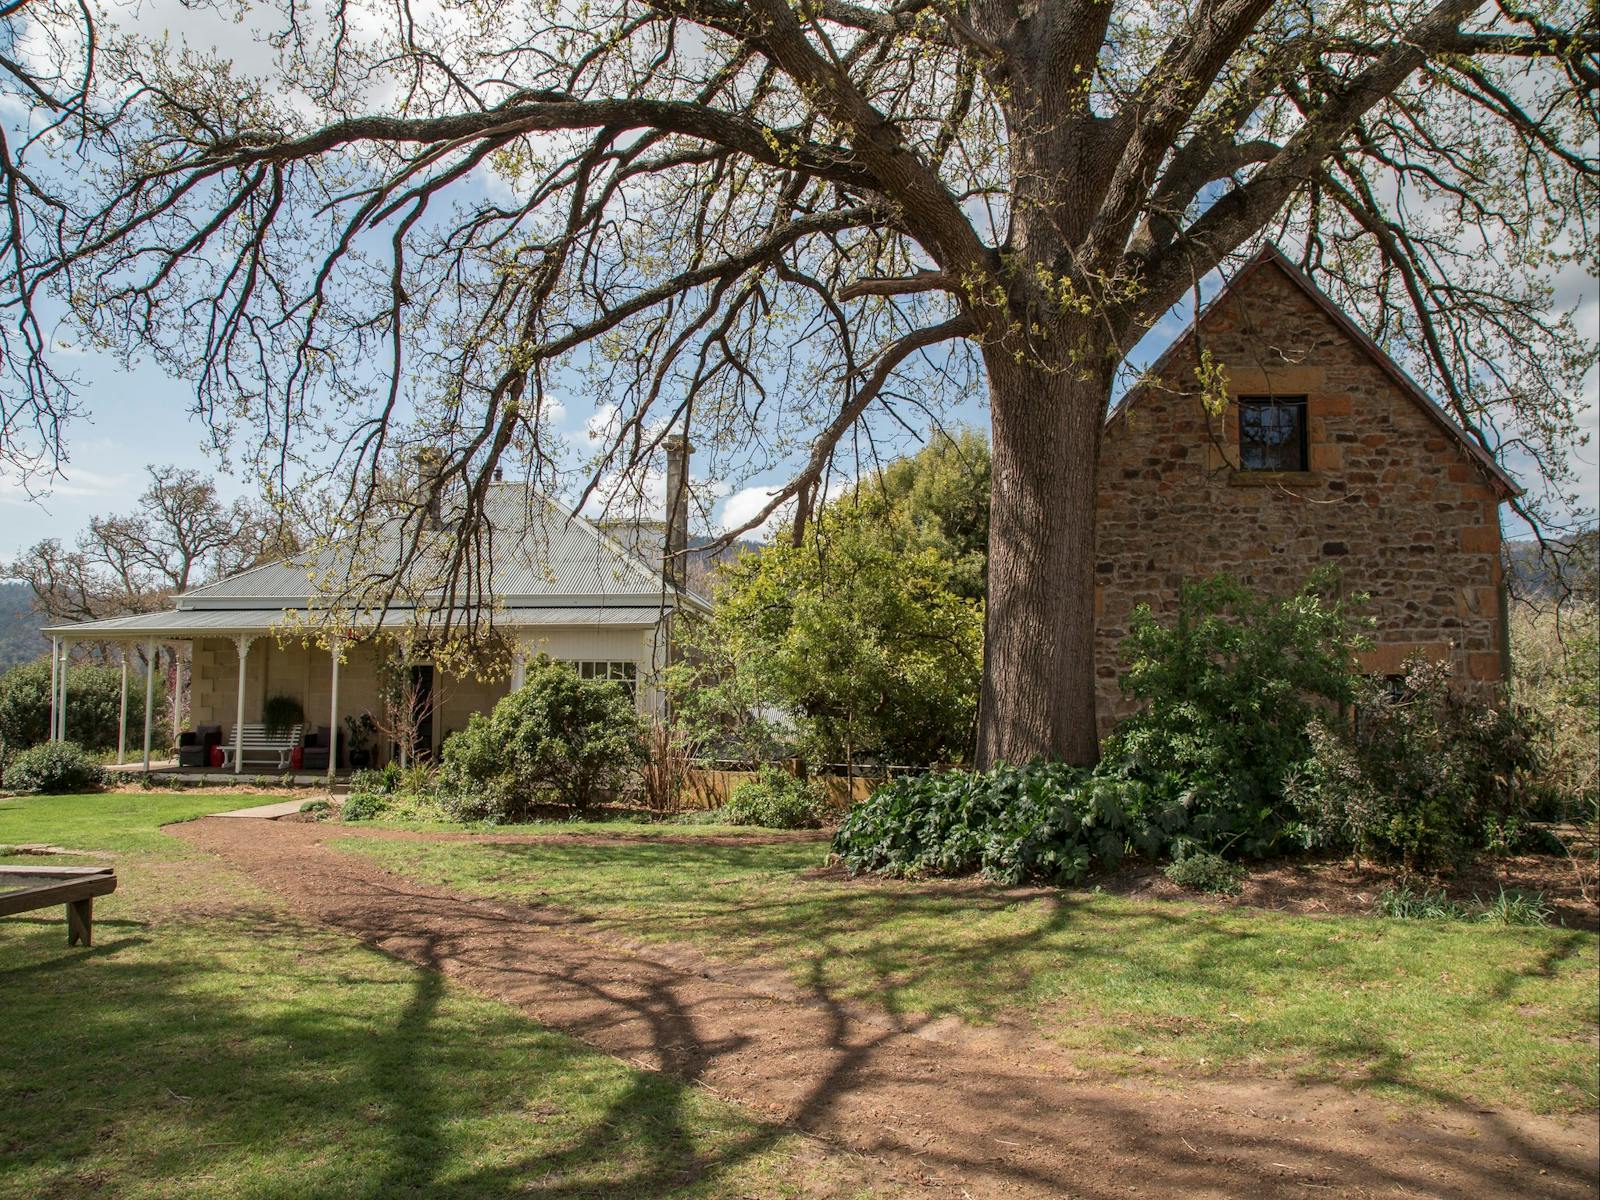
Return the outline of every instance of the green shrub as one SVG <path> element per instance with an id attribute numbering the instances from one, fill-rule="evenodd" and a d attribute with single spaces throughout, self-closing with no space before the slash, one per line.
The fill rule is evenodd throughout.
<path id="1" fill-rule="evenodd" d="M 1315 721 L 1309 732 L 1313 753 L 1293 774 L 1287 790 L 1300 815 L 1302 840 L 1309 847 L 1346 851 L 1372 860 L 1421 868 L 1455 864 L 1485 849 L 1515 847 L 1521 840 L 1528 813 L 1536 806 L 1542 740 L 1536 722 L 1516 706 L 1484 704 L 1452 688 L 1450 665 L 1416 660 L 1407 663 L 1399 697 L 1393 697 L 1382 680 L 1363 681 L 1358 692 L 1358 718 L 1349 729 Z"/>
<path id="2" fill-rule="evenodd" d="M 1144 854 L 1159 854 L 1187 824 L 1182 804 L 1158 804 L 1139 781 L 1096 775 L 1058 763 L 1037 762 L 1019 768 L 1002 764 L 984 773 L 952 772 L 898 778 L 846 813 L 833 842 L 834 852 L 850 871 L 876 871 L 894 875 L 956 875 L 977 873 L 1010 885 L 1029 879 L 1068 883 L 1082 879 L 1094 864 L 1114 868 L 1130 847 Z"/>
<path id="3" fill-rule="evenodd" d="M 395 761 L 380 768 L 358 771 L 352 775 L 349 797 L 341 810 L 345 820 L 370 820 L 379 817 L 432 819 L 447 815 L 440 796 L 434 792 L 434 772 L 424 764 L 402 769 Z"/>
<path id="4" fill-rule="evenodd" d="M 384 793 L 373 791 L 359 791 L 352 789 L 341 806 L 340 815 L 344 821 L 356 822 L 376 819 L 384 814 L 389 796 Z"/>
<path id="5" fill-rule="evenodd" d="M 1232 895 L 1240 892 L 1245 875 L 1244 868 L 1209 851 L 1197 850 L 1177 857 L 1165 868 L 1164 875 L 1172 882 L 1187 889 L 1215 894 Z"/>
<path id="6" fill-rule="evenodd" d="M 501 824 L 528 816 L 528 802 L 514 794 L 509 776 L 494 776 L 482 783 L 466 784 L 453 783 L 442 770 L 440 780 L 434 791 L 434 800 L 443 819 L 466 823 Z"/>
<path id="7" fill-rule="evenodd" d="M 1120 651 L 1127 664 L 1122 689 L 1144 705 L 1107 738 L 1102 772 L 1141 782 L 1162 802 L 1181 802 L 1189 813 L 1189 836 L 1204 847 L 1229 853 L 1266 854 L 1278 846 L 1292 813 L 1283 801 L 1285 777 L 1310 753 L 1306 729 L 1316 712 L 1353 698 L 1352 650 L 1360 644 L 1360 627 L 1349 602 L 1334 598 L 1336 575 L 1319 571 L 1293 596 L 1261 599 L 1234 580 L 1218 577 L 1182 587 L 1177 615 L 1170 625 L 1158 623 L 1146 605 L 1136 609 Z"/>
<path id="8" fill-rule="evenodd" d="M 67 742 L 43 743 L 23 751 L 13 757 L 5 769 L 3 780 L 5 788 L 19 792 L 56 794 L 93 792 L 102 789 L 108 781 L 108 774 L 100 764 L 75 743 Z"/>
<path id="9" fill-rule="evenodd" d="M 780 767 L 771 764 L 761 767 L 758 779 L 739 784 L 718 814 L 724 824 L 757 826 L 782 829 L 813 828 L 819 826 L 827 811 L 826 794 L 820 785 L 797 778 Z"/>
<path id="10" fill-rule="evenodd" d="M 437 787 L 462 812 L 473 806 L 472 796 L 483 792 L 483 803 L 502 819 L 516 819 L 543 796 L 580 810 L 588 808 L 600 791 L 617 791 L 633 774 L 642 757 L 642 726 L 632 699 L 618 682 L 581 679 L 570 665 L 541 657 L 528 668 L 525 685 L 501 700 L 488 717 L 476 713 L 465 728 L 445 740 Z"/>

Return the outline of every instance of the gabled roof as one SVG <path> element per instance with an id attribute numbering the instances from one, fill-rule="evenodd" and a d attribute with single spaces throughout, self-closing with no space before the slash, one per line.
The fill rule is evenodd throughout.
<path id="1" fill-rule="evenodd" d="M 569 515 L 543 495 L 520 484 L 494 484 L 485 493 L 485 583 L 478 601 L 516 608 L 558 605 L 589 608 L 610 605 L 672 607 L 673 590 L 659 570 L 582 518 Z M 386 554 L 398 559 L 398 541 L 385 550 L 381 531 L 371 535 L 376 547 L 366 547 L 359 558 L 345 547 L 336 547 L 311 555 L 263 564 L 182 594 L 177 599 L 178 610 L 251 609 L 304 606 L 315 598 L 314 579 L 323 590 L 343 573 L 381 568 Z M 697 596 L 687 602 L 702 606 Z"/>
<path id="2" fill-rule="evenodd" d="M 1313 304 L 1364 351 L 1368 358 L 1442 430 L 1451 436 L 1497 486 L 1505 500 L 1523 494 L 1523 490 L 1482 444 L 1459 424 L 1344 311 L 1274 244 L 1268 241 L 1205 306 L 1190 325 L 1145 372 L 1148 377 L 1162 374 L 1175 356 L 1192 343 L 1197 329 L 1217 310 L 1234 299 L 1260 270 L 1269 265 L 1276 268 L 1302 291 Z M 1141 382 L 1125 396 L 1109 416 L 1108 422 L 1122 412 L 1149 386 Z"/>

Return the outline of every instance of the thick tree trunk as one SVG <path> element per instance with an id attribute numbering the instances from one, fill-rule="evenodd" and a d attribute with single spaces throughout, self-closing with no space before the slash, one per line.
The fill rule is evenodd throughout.
<path id="1" fill-rule="evenodd" d="M 1092 370 L 1089 376 L 1020 365 L 1003 353 L 989 356 L 993 450 L 986 636 L 977 757 L 981 769 L 1001 761 L 1016 763 L 1043 756 L 1088 765 L 1097 760 L 1094 591 L 1097 459 L 1110 385 L 1110 365 Z"/>

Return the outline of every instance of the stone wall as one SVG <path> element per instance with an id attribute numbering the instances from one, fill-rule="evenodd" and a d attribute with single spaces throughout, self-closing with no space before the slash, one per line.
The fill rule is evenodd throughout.
<path id="1" fill-rule="evenodd" d="M 1101 462 L 1097 522 L 1098 709 L 1103 730 L 1129 707 L 1119 694 L 1117 646 L 1138 603 L 1170 615 L 1182 581 L 1225 571 L 1270 594 L 1292 592 L 1319 563 L 1339 566 L 1346 592 L 1369 592 L 1377 646 L 1363 664 L 1374 673 L 1390 674 L 1412 653 L 1451 658 L 1467 681 L 1499 681 L 1504 659 L 1498 492 L 1487 470 L 1283 270 L 1268 259 L 1203 316 L 1198 337 L 1182 340 L 1149 383 L 1134 392 L 1108 425 Z M 1290 473 L 1238 472 L 1238 396 L 1307 396 L 1307 471 Z M 1209 415 L 1200 399 L 1195 370 L 1201 345 L 1226 367 L 1229 401 L 1220 416 Z"/>

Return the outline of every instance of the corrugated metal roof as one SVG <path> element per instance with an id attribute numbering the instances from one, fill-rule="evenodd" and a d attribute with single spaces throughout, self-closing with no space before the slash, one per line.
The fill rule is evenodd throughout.
<path id="1" fill-rule="evenodd" d="M 221 609 L 164 611 L 47 628 L 43 634 L 94 640 L 116 640 L 121 638 L 219 635 L 237 633 L 262 633 L 301 625 L 315 628 L 327 613 L 299 608 L 225 608 Z M 547 626 L 588 625 L 643 628 L 655 625 L 664 616 L 661 607 L 620 606 L 523 606 L 500 609 L 488 614 L 495 628 L 525 628 Z M 381 628 L 396 629 L 410 625 L 416 615 L 409 609 L 391 609 L 381 622 Z M 343 625 L 369 629 L 378 624 L 369 617 L 341 620 Z"/>
<path id="2" fill-rule="evenodd" d="M 486 495 L 482 555 L 487 571 L 487 599 L 510 603 L 520 599 L 550 597 L 610 597 L 646 600 L 670 593 L 659 570 L 582 518 L 572 517 L 547 498 L 521 484 L 492 484 Z M 188 592 L 178 599 L 179 609 L 206 609 L 220 602 L 255 600 L 304 604 L 312 594 L 314 578 L 322 595 L 337 590 L 336 584 L 349 577 L 366 575 L 398 560 L 398 535 L 374 534 L 359 554 L 339 547 L 301 560 L 292 559 L 263 565 Z M 426 576 L 412 571 L 413 587 L 421 586 Z"/>

